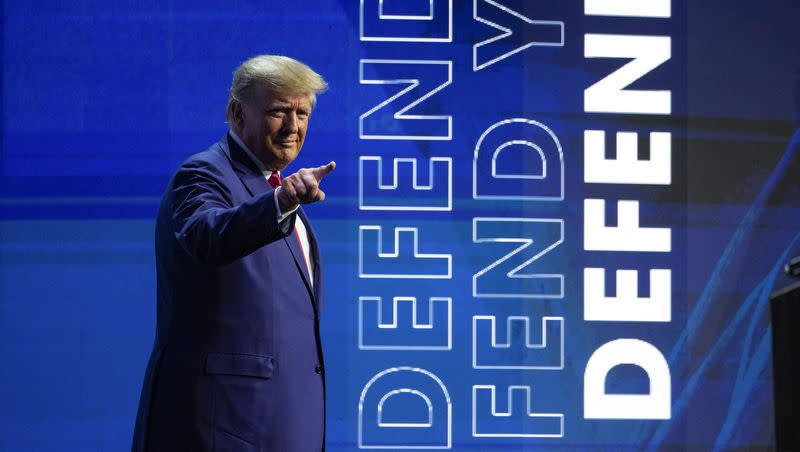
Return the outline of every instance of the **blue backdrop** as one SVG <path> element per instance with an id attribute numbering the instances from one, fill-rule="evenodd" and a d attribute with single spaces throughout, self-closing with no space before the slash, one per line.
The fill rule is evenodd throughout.
<path id="1" fill-rule="evenodd" d="M 143 374 L 155 326 L 154 218 L 160 196 L 179 162 L 224 136 L 224 111 L 232 70 L 255 54 L 286 54 L 305 62 L 327 77 L 331 89 L 320 97 L 301 156 L 289 171 L 337 160 L 338 167 L 324 182 L 328 200 L 307 209 L 320 239 L 325 271 L 326 306 L 322 321 L 328 381 L 328 443 L 330 450 L 448 446 L 456 450 L 599 449 L 770 447 L 774 442 L 767 295 L 786 282 L 779 269 L 789 256 L 800 254 L 800 134 L 800 40 L 797 35 L 800 10 L 792 0 L 775 0 L 735 5 L 721 0 L 632 2 L 615 11 L 612 2 L 528 2 L 520 0 L 113 1 L 63 1 L 3 2 L 2 145 L 0 167 L 0 450 L 123 450 L 129 447 Z M 667 313 L 586 309 L 593 300 L 625 292 L 616 270 L 636 270 L 633 295 L 666 305 Z M 633 160 L 660 162 L 652 171 L 598 171 L 600 160 L 622 159 L 633 148 Z M 667 401 L 642 410 L 596 394 L 658 394 Z M 602 380 L 586 370 L 602 356 L 616 364 Z M 631 223 L 654 232 L 640 241 Z M 669 270 L 666 287 L 650 269 Z M 630 228 L 618 238 L 602 228 Z"/>

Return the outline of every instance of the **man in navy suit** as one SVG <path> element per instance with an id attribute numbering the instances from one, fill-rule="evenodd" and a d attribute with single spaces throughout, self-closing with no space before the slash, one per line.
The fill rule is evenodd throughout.
<path id="1" fill-rule="evenodd" d="M 287 57 L 261 55 L 245 62 L 235 71 L 226 113 L 230 130 L 223 139 L 205 151 L 188 158 L 176 172 L 162 200 L 156 224 L 157 306 L 157 332 L 144 381 L 133 441 L 134 451 L 256 451 L 303 452 L 324 450 L 325 407 L 324 372 L 319 329 L 322 290 L 319 251 L 311 225 L 299 205 L 324 200 L 319 181 L 335 167 L 335 163 L 299 171 L 281 179 L 280 172 L 296 158 L 302 146 L 317 93 L 327 88 L 323 78 L 304 64 Z"/>

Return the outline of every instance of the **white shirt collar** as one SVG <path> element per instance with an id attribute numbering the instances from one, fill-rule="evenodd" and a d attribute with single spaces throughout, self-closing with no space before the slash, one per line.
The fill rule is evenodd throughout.
<path id="1" fill-rule="evenodd" d="M 269 178 L 273 172 L 265 168 L 263 164 L 252 152 L 248 147 L 238 136 L 231 128 L 229 132 L 234 141 L 239 145 L 256 165 L 257 167 L 266 178 Z"/>

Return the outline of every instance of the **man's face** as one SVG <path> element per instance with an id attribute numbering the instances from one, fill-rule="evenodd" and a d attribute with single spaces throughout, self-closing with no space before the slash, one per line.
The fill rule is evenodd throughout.
<path id="1" fill-rule="evenodd" d="M 241 106 L 241 118 L 236 118 L 237 126 L 237 133 L 243 141 L 250 149 L 264 164 L 267 169 L 273 171 L 282 170 L 297 157 L 303 144 L 312 108 L 310 95 L 306 93 L 302 94 L 280 94 L 274 93 L 262 87 L 257 87 L 253 100 Z"/>

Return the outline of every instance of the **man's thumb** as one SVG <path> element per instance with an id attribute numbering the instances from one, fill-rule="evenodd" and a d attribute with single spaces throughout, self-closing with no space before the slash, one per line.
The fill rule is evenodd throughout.
<path id="1" fill-rule="evenodd" d="M 334 161 L 332 161 L 326 165 L 321 166 L 312 170 L 314 176 L 317 182 L 321 181 L 323 177 L 330 173 L 335 168 L 336 164 Z"/>

